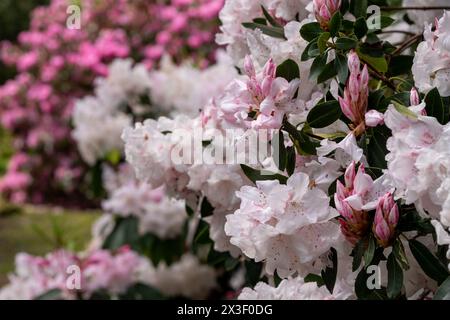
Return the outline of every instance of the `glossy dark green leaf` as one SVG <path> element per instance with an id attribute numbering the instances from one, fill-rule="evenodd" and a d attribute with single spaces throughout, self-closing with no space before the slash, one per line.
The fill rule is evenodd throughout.
<path id="1" fill-rule="evenodd" d="M 337 253 L 336 249 L 332 248 L 330 249 L 329 258 L 332 263 L 332 267 L 328 266 L 323 270 L 321 272 L 321 276 L 323 280 L 325 285 L 331 294 L 333 292 L 336 281 L 338 268 L 338 260 Z"/>
<path id="2" fill-rule="evenodd" d="M 343 18 L 341 13 L 340 12 L 336 12 L 338 13 L 335 13 L 330 21 L 329 26 L 329 31 L 331 36 L 334 37 L 337 35 L 342 25 L 342 22 Z"/>
<path id="3" fill-rule="evenodd" d="M 355 22 L 354 30 L 355 34 L 359 40 L 360 39 L 362 38 L 367 34 L 368 30 L 366 20 L 364 17 L 359 17 Z"/>
<path id="4" fill-rule="evenodd" d="M 284 78 L 290 82 L 290 81 L 300 78 L 300 71 L 298 66 L 296 62 L 290 59 L 288 59 L 278 66 L 276 72 L 276 76 Z"/>
<path id="5" fill-rule="evenodd" d="M 264 16 L 271 25 L 275 27 L 282 27 L 270 14 L 265 8 L 265 7 L 261 5 L 261 8 L 263 12 Z"/>
<path id="6" fill-rule="evenodd" d="M 332 124 L 340 118 L 342 113 L 340 106 L 338 101 L 334 100 L 332 101 L 324 102 L 317 105 L 308 113 L 307 120 L 308 125 L 312 128 L 323 128 L 328 126 Z"/>
<path id="7" fill-rule="evenodd" d="M 424 272 L 428 276 L 440 284 L 444 282 L 448 277 L 449 273 L 446 267 L 442 265 L 435 255 L 433 255 L 425 245 L 416 240 L 409 240 L 409 246 L 411 251 L 414 257 Z"/>
<path id="8" fill-rule="evenodd" d="M 247 22 L 242 24 L 244 27 L 252 30 L 259 29 L 265 34 L 267 35 L 275 38 L 286 39 L 285 35 L 284 34 L 284 29 L 280 27 L 267 26 L 267 25 L 260 24 L 253 22 Z"/>
<path id="9" fill-rule="evenodd" d="M 249 179 L 250 180 L 255 183 L 258 181 L 276 180 L 280 181 L 281 184 L 286 184 L 288 178 L 285 176 L 279 174 L 275 174 L 268 172 L 262 172 L 259 170 L 254 169 L 246 165 L 242 164 L 240 165 L 244 173 Z"/>
<path id="10" fill-rule="evenodd" d="M 390 299 L 393 299 L 399 296 L 400 293 L 403 286 L 403 271 L 396 259 L 393 253 L 391 253 L 388 258 L 387 263 L 388 277 L 387 294 Z"/>
<path id="11" fill-rule="evenodd" d="M 339 81 L 341 84 L 345 84 L 348 78 L 349 73 L 348 66 L 347 57 L 341 54 L 337 54 L 335 59 L 334 61 L 334 65 L 337 71 Z"/>
<path id="12" fill-rule="evenodd" d="M 342 37 L 336 40 L 336 48 L 340 50 L 345 50 L 345 51 L 356 48 L 358 42 L 354 39 L 345 37 Z"/>
<path id="13" fill-rule="evenodd" d="M 443 101 L 441 97 L 437 88 L 435 88 L 429 92 L 426 96 L 425 98 L 427 115 L 433 117 L 435 117 L 441 124 L 445 124 L 447 119 L 448 119 L 448 110 L 445 110 L 444 107 Z"/>
<path id="14" fill-rule="evenodd" d="M 436 292 L 433 298 L 433 300 L 450 300 L 450 277 L 448 277 L 440 286 Z"/>
<path id="15" fill-rule="evenodd" d="M 313 23 L 308 23 L 302 26 L 300 30 L 300 35 L 301 33 L 302 38 L 309 42 L 316 38 L 318 38 L 323 31 L 320 26 L 320 24 L 316 22 L 311 22 Z"/>
<path id="16" fill-rule="evenodd" d="M 372 236 L 370 236 L 368 240 L 367 247 L 364 253 L 364 257 L 365 267 L 367 267 L 371 264 L 374 257 L 376 246 L 376 241 L 374 237 Z"/>

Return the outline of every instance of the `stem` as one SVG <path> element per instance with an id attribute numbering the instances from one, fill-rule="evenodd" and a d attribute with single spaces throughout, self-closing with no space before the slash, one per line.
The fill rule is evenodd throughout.
<path id="1" fill-rule="evenodd" d="M 404 7 L 381 7 L 380 9 L 383 11 L 400 11 L 409 10 L 422 11 L 441 10 L 450 10 L 450 6 L 437 6 L 433 7 L 425 6 L 406 6 Z"/>
<path id="2" fill-rule="evenodd" d="M 423 35 L 422 34 L 418 34 L 413 37 L 407 40 L 398 48 L 392 53 L 393 56 L 401 54 L 403 52 L 414 44 L 421 39 L 422 39 Z"/>
<path id="3" fill-rule="evenodd" d="M 415 33 L 401 30 L 383 30 L 385 31 L 381 31 L 380 34 L 393 34 L 397 33 L 404 34 L 412 36 L 413 36 L 417 35 Z"/>
<path id="4" fill-rule="evenodd" d="M 366 63 L 368 66 L 370 70 L 369 71 L 370 74 L 376 78 L 382 81 L 390 88 L 395 91 L 396 91 L 396 87 L 394 83 L 387 78 L 387 77 L 380 73 L 376 70 L 368 63 Z"/>

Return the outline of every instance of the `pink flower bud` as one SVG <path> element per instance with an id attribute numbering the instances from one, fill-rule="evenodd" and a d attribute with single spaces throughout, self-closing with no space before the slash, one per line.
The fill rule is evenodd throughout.
<path id="1" fill-rule="evenodd" d="M 251 78 L 256 76 L 256 74 L 253 62 L 250 56 L 248 55 L 246 55 L 244 62 L 244 70 L 247 75 Z"/>
<path id="2" fill-rule="evenodd" d="M 354 51 L 352 51 L 348 56 L 348 66 L 351 74 L 359 74 L 360 72 L 360 61 L 358 56 L 356 52 Z"/>
<path id="3" fill-rule="evenodd" d="M 347 188 L 353 188 L 353 183 L 356 175 L 355 162 L 356 161 L 352 161 L 352 162 L 346 170 L 345 173 L 344 178 L 345 176 L 345 183 Z"/>
<path id="4" fill-rule="evenodd" d="M 379 200 L 377 205 L 373 228 L 373 232 L 379 244 L 384 247 L 388 247 L 392 242 L 395 236 L 395 230 L 399 220 L 399 210 L 397 205 L 395 202 L 391 193 L 387 193 L 382 197 Z"/>
<path id="5" fill-rule="evenodd" d="M 420 98 L 417 90 L 415 89 L 417 88 L 412 88 L 412 89 L 410 93 L 410 102 L 411 106 L 416 106 L 420 104 Z"/>
<path id="6" fill-rule="evenodd" d="M 264 67 L 264 75 L 268 76 L 269 77 L 275 78 L 276 72 L 276 67 L 275 63 L 274 63 L 272 58 L 270 58 L 267 62 Z"/>
<path id="7" fill-rule="evenodd" d="M 329 23 L 334 14 L 338 12 L 340 9 L 341 4 L 341 0 L 314 0 L 313 5 L 314 3 L 314 13 L 317 20 L 320 24 L 322 29 L 327 30 L 328 30 Z"/>
<path id="8" fill-rule="evenodd" d="M 376 127 L 376 126 L 384 124 L 384 115 L 381 113 L 375 110 L 369 110 L 365 115 L 365 122 L 368 127 Z"/>

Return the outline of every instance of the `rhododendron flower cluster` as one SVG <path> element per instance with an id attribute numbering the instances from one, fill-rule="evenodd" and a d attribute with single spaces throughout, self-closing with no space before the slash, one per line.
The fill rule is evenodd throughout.
<path id="1" fill-rule="evenodd" d="M 7 179 L 2 179 L 1 192 L 11 200 L 19 202 L 55 202 L 63 204 L 69 195 L 73 198 L 68 204 L 75 204 L 86 196 L 79 191 L 81 186 L 85 187 L 86 167 L 80 160 L 70 133 L 70 122 L 75 100 L 91 93 L 94 78 L 108 75 L 108 65 L 116 58 L 126 58 L 132 56 L 148 68 L 155 67 L 163 55 L 170 55 L 177 63 L 187 58 L 205 67 L 214 57 L 215 48 L 213 44 L 217 14 L 223 4 L 223 0 L 172 1 L 167 3 L 140 0 L 136 1 L 123 0 L 117 1 L 82 1 L 80 30 L 66 28 L 67 8 L 72 2 L 64 0 L 52 0 L 48 6 L 39 7 L 33 11 L 29 30 L 21 33 L 17 45 L 6 42 L 2 43 L 2 61 L 15 67 L 19 73 L 15 79 L 10 80 L 0 88 L 0 105 L 1 124 L 14 134 L 14 147 L 18 153 L 27 154 L 27 161 L 20 166 L 9 166 Z M 117 136 L 117 129 L 128 123 L 124 117 L 106 120 L 105 128 L 111 131 L 110 142 Z M 104 150 L 96 150 L 86 142 L 82 149 L 83 158 L 90 163 Z M 91 99 L 90 108 L 101 109 Z M 15 178 L 23 175 L 28 179 L 15 182 Z M 185 50 L 192 50 L 198 54 L 184 55 Z M 78 132 L 76 139 L 85 134 Z M 108 93 L 109 98 L 113 99 L 112 93 Z M 100 113 L 105 111 L 91 111 Z"/>
<path id="2" fill-rule="evenodd" d="M 226 48 L 218 53 L 216 62 L 198 70 L 196 58 L 181 62 L 167 54 L 159 66 L 147 72 L 148 61 L 116 59 L 103 77 L 96 77 L 94 94 L 76 102 L 73 133 L 84 160 L 103 173 L 104 198 L 102 202 L 103 216 L 93 225 L 93 239 L 85 255 L 73 254 L 68 263 L 78 260 L 86 287 L 77 293 L 92 299 L 103 288 L 109 298 L 214 298 L 323 300 L 346 299 L 372 300 L 445 299 L 450 295 L 450 92 L 448 88 L 449 11 L 430 10 L 436 19 L 434 28 L 421 24 L 430 22 L 427 15 L 415 21 L 409 7 L 400 16 L 393 7 L 382 9 L 382 23 L 377 30 L 369 28 L 376 16 L 359 6 L 363 2 L 330 0 L 299 1 L 259 0 L 226 0 L 219 14 L 221 25 L 215 41 Z M 45 260 L 50 272 L 24 272 L 20 261 L 8 287 L 2 291 L 5 297 L 21 296 L 33 298 L 57 287 L 63 294 L 62 298 L 78 298 L 62 286 L 61 270 Z M 145 53 L 157 58 L 160 46 L 176 30 L 188 30 L 185 20 L 172 10 L 162 11 L 160 15 L 172 18 L 170 26 L 160 32 Z M 15 155 L 10 167 L 16 171 L 27 165 L 27 153 Z M 15 180 L 19 186 L 28 183 L 29 177 L 9 174 L 4 179 Z M 123 257 L 123 264 L 101 272 L 109 262 Z M 30 278 L 52 284 L 35 289 Z M 403 5 L 418 6 L 421 1 L 403 1 Z M 30 77 L 17 78 L 27 84 Z M 31 93 L 44 96 L 44 90 Z M 380 3 L 368 0 L 367 6 Z"/>
<path id="3" fill-rule="evenodd" d="M 86 255 L 77 255 L 71 252 L 62 250 L 51 253 L 43 257 L 32 256 L 27 254 L 19 254 L 16 258 L 16 273 L 11 275 L 11 283 L 0 291 L 0 298 L 5 299 L 34 299 L 52 290 L 59 290 L 62 297 L 69 299 L 75 299 L 79 296 L 88 298 L 100 290 L 106 290 L 114 294 L 124 293 L 128 287 L 139 280 L 139 265 L 145 261 L 128 248 L 123 247 L 114 255 L 108 251 L 100 250 L 91 252 Z M 67 276 L 69 268 L 75 268 L 80 269 L 80 279 L 73 278 L 72 284 Z"/>

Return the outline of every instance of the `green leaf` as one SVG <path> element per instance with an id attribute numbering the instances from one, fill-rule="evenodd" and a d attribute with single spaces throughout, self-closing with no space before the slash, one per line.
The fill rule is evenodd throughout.
<path id="1" fill-rule="evenodd" d="M 257 23 L 253 22 L 252 22 L 241 23 L 244 27 L 252 30 L 259 29 L 265 34 L 267 35 L 275 38 L 286 39 L 285 35 L 284 34 L 284 29 L 280 27 L 267 26 L 267 25 Z"/>
<path id="2" fill-rule="evenodd" d="M 440 286 L 436 292 L 433 298 L 433 300 L 450 300 L 450 277 L 448 277 Z"/>
<path id="3" fill-rule="evenodd" d="M 34 298 L 34 300 L 61 300 L 62 298 L 62 293 L 60 289 L 52 289 Z"/>
<path id="4" fill-rule="evenodd" d="M 379 126 L 371 130 L 373 134 L 368 145 L 367 155 L 368 161 L 371 167 L 386 169 L 387 167 L 386 155 L 388 154 L 387 146 L 387 141 L 390 135 L 389 130 L 386 126 Z"/>
<path id="5" fill-rule="evenodd" d="M 448 117 L 448 109 L 446 113 L 446 110 L 444 108 L 443 100 L 442 99 L 437 88 L 435 88 L 429 92 L 426 96 L 425 98 L 427 115 L 433 117 L 435 117 L 441 124 L 445 124 Z"/>
<path id="6" fill-rule="evenodd" d="M 391 18 L 392 17 L 382 15 L 381 18 L 381 29 L 387 28 L 388 27 L 394 23 L 395 21 L 395 19 Z"/>
<path id="7" fill-rule="evenodd" d="M 224 265 L 226 271 L 229 272 L 235 269 L 238 265 L 240 261 L 239 260 L 232 257 L 230 257 L 226 259 Z"/>
<path id="8" fill-rule="evenodd" d="M 164 298 L 162 294 L 156 289 L 145 284 L 141 283 L 135 283 L 135 284 L 129 287 L 125 293 L 119 295 L 119 300 L 163 300 Z"/>
<path id="9" fill-rule="evenodd" d="M 287 148 L 286 147 L 287 152 L 286 163 L 286 171 L 288 175 L 289 176 L 290 176 L 294 173 L 296 164 L 296 156 L 295 147 L 291 146 Z"/>
<path id="10" fill-rule="evenodd" d="M 272 146 L 274 154 L 273 157 L 276 164 L 280 171 L 285 171 L 287 163 L 287 152 L 286 147 L 284 141 L 284 135 L 283 133 L 280 129 L 278 132 L 274 134 L 274 136 L 272 140 L 276 142 L 276 144 Z"/>
<path id="11" fill-rule="evenodd" d="M 357 48 L 356 50 L 361 60 L 368 64 L 377 71 L 381 73 L 384 73 L 388 71 L 388 64 L 384 56 L 382 57 L 373 57 L 369 55 L 362 53 L 361 49 Z"/>
<path id="12" fill-rule="evenodd" d="M 334 100 L 332 101 L 324 102 L 317 105 L 310 111 L 307 117 L 307 121 L 308 125 L 312 128 L 323 128 L 328 126 L 332 124 L 340 118 L 342 114 L 342 112 L 338 101 Z"/>
<path id="13" fill-rule="evenodd" d="M 440 284 L 446 280 L 449 275 L 449 273 L 446 267 L 442 265 L 440 261 L 431 253 L 425 245 L 416 240 L 409 240 L 409 246 L 411 251 L 414 257 L 425 273 L 428 276 Z"/>
<path id="14" fill-rule="evenodd" d="M 334 62 L 335 69 L 337 70 L 339 82 L 343 84 L 345 84 L 348 78 L 349 73 L 347 59 L 344 55 L 340 54 L 337 54 L 335 59 Z"/>
<path id="15" fill-rule="evenodd" d="M 328 32 L 323 32 L 319 37 L 317 42 L 320 54 L 322 54 L 326 51 L 327 47 L 327 43 L 330 38 L 330 33 Z"/>
<path id="16" fill-rule="evenodd" d="M 309 273 L 304 279 L 305 283 L 315 282 L 319 288 L 325 284 L 321 276 L 320 275 Z"/>
<path id="17" fill-rule="evenodd" d="M 279 77 L 285 78 L 289 82 L 295 79 L 299 79 L 300 77 L 300 71 L 298 66 L 296 62 L 290 59 L 288 59 L 278 66 L 276 72 L 276 76 Z"/>
<path id="18" fill-rule="evenodd" d="M 396 76 L 404 74 L 409 74 L 411 71 L 413 63 L 414 56 L 406 55 L 401 55 L 397 56 L 393 56 L 390 61 L 389 65 L 389 69 L 388 72 L 390 77 Z"/>
<path id="19" fill-rule="evenodd" d="M 368 245 L 366 251 L 365 249 L 364 257 L 365 267 L 367 268 L 371 263 L 374 257 L 376 247 L 376 243 L 375 238 L 371 235 L 368 240 Z"/>
<path id="20" fill-rule="evenodd" d="M 400 219 L 397 228 L 400 232 L 418 231 L 420 235 L 425 235 L 430 234 L 435 232 L 434 228 L 430 221 L 432 220 L 428 218 L 422 218 L 416 210 L 400 214 Z"/>
<path id="21" fill-rule="evenodd" d="M 337 276 L 338 264 L 338 260 L 337 253 L 336 249 L 332 248 L 331 247 L 329 255 L 329 258 L 332 262 L 332 267 L 326 267 L 325 270 L 322 270 L 321 273 L 322 278 L 326 286 L 330 293 L 333 293 L 334 288 Z"/>
<path id="22" fill-rule="evenodd" d="M 343 18 L 341 13 L 340 12 L 336 12 L 338 13 L 335 13 L 330 21 L 329 25 L 330 35 L 333 37 L 335 37 L 338 33 L 341 27 Z"/>
<path id="23" fill-rule="evenodd" d="M 202 217 L 206 217 L 211 216 L 214 212 L 214 208 L 210 203 L 206 197 L 204 197 L 201 204 L 201 215 Z"/>
<path id="24" fill-rule="evenodd" d="M 261 5 L 261 8 L 265 17 L 270 24 L 275 27 L 282 27 L 269 13 L 265 8 L 265 7 Z"/>
<path id="25" fill-rule="evenodd" d="M 367 34 L 368 30 L 366 20 L 364 17 L 359 17 L 355 22 L 354 30 L 355 34 L 359 40 L 360 39 L 362 38 Z"/>
<path id="26" fill-rule="evenodd" d="M 358 44 L 357 40 L 350 38 L 344 37 L 340 37 L 342 38 L 337 39 L 336 44 L 336 48 L 340 50 L 345 50 L 345 51 L 356 48 L 357 44 Z"/>
<path id="27" fill-rule="evenodd" d="M 406 256 L 405 250 L 401 240 L 398 238 L 395 242 L 393 246 L 393 251 L 392 251 L 398 263 L 399 263 L 403 270 L 408 270 L 409 268 L 409 264 L 408 260 Z"/>
<path id="28" fill-rule="evenodd" d="M 311 22 L 313 23 L 308 23 L 302 26 L 300 30 L 300 35 L 301 33 L 302 38 L 309 42 L 315 39 L 316 38 L 318 38 L 323 31 L 320 26 L 321 25 L 317 22 Z"/>
<path id="29" fill-rule="evenodd" d="M 197 228 L 194 239 L 194 243 L 199 244 L 207 244 L 211 242 L 211 240 L 209 236 L 209 224 L 202 220 L 200 220 L 200 221 Z"/>
<path id="30" fill-rule="evenodd" d="M 352 266 L 352 271 L 354 272 L 358 269 L 361 264 L 362 259 L 365 249 L 366 243 L 366 239 L 361 239 L 355 246 L 352 251 L 351 257 L 352 256 L 353 257 Z"/>
<path id="31" fill-rule="evenodd" d="M 325 67 L 320 74 L 317 80 L 318 85 L 319 84 L 329 80 L 336 76 L 337 76 L 337 71 L 334 66 L 334 61 L 331 61 L 331 62 L 325 65 Z"/>
<path id="32" fill-rule="evenodd" d="M 261 277 L 262 269 L 263 269 L 263 265 L 261 262 L 257 263 L 252 260 L 245 260 L 245 263 L 244 263 L 246 271 L 245 276 L 246 281 L 246 285 L 253 287 L 254 286 L 258 283 Z"/>
<path id="33" fill-rule="evenodd" d="M 327 60 L 327 54 L 323 54 L 316 57 L 313 62 L 310 69 L 309 79 L 312 81 L 317 81 L 318 78 L 325 68 Z"/>
<path id="34" fill-rule="evenodd" d="M 103 248 L 110 250 L 115 250 L 125 245 L 129 245 L 132 247 L 136 247 L 139 238 L 138 234 L 138 222 L 137 218 L 133 217 L 129 217 L 125 218 L 117 218 L 115 226 L 112 232 L 108 235 L 103 244 Z"/>
<path id="35" fill-rule="evenodd" d="M 316 51 L 317 51 L 317 54 L 319 54 L 319 51 L 317 43 L 318 38 L 316 38 L 311 41 L 311 43 L 310 41 L 303 52 L 301 57 L 301 61 L 307 61 L 313 58 L 317 56 L 312 53 Z"/>
<path id="36" fill-rule="evenodd" d="M 240 165 L 244 173 L 251 181 L 255 183 L 258 181 L 277 180 L 282 184 L 286 184 L 288 178 L 282 175 L 268 172 L 263 173 L 259 170 L 254 169 L 246 165 L 242 164 Z"/>
<path id="37" fill-rule="evenodd" d="M 368 4 L 368 0 L 352 0 L 350 4 L 350 10 L 354 15 L 357 18 L 362 17 L 366 17 L 367 13 Z"/>
<path id="38" fill-rule="evenodd" d="M 402 269 L 398 263 L 393 253 L 391 253 L 388 258 L 387 263 L 388 277 L 387 294 L 390 299 L 397 298 L 401 291 L 403 284 L 403 273 Z"/>

